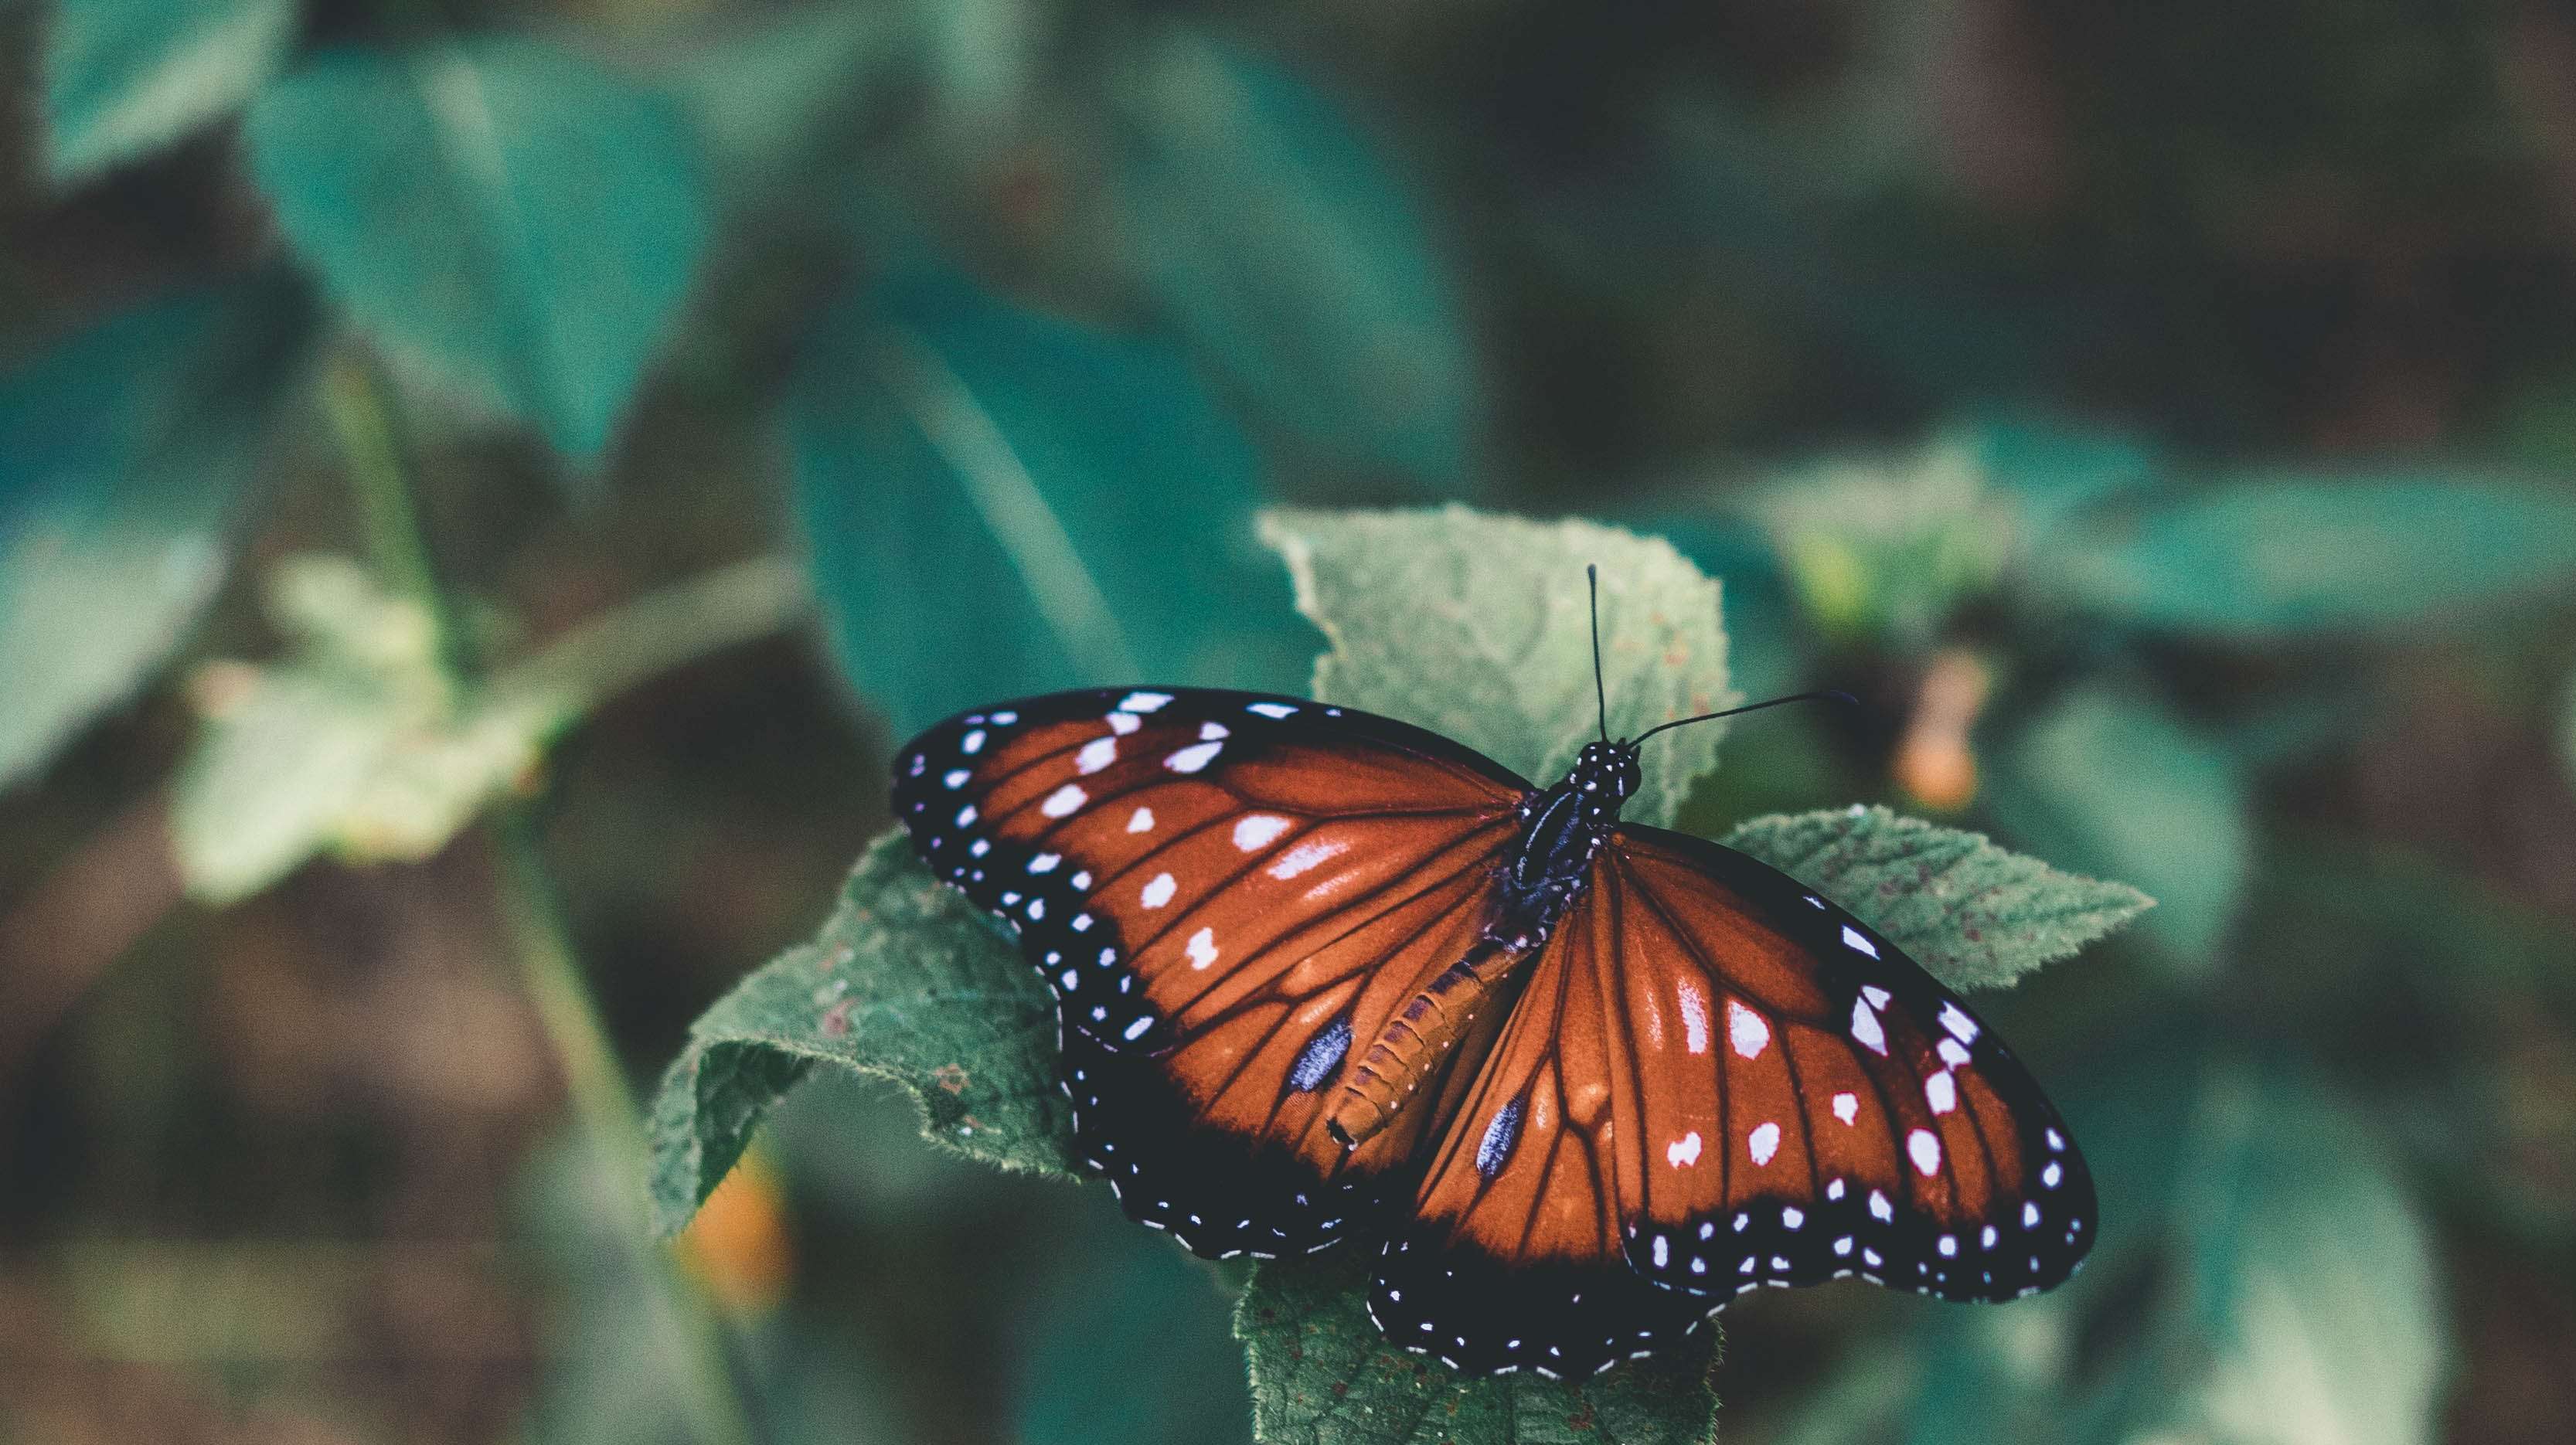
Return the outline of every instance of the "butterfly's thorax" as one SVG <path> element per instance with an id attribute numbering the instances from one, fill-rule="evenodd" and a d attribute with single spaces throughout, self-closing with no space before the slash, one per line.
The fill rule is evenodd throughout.
<path id="1" fill-rule="evenodd" d="M 1621 806 L 1638 784 L 1635 749 L 1601 742 L 1586 746 L 1567 778 L 1524 799 L 1518 811 L 1521 826 L 1498 869 L 1497 906 L 1476 944 L 1407 1002 L 1346 1074 L 1326 1124 L 1333 1135 L 1353 1149 L 1382 1130 L 1427 1081 L 1520 963 L 1536 954 L 1589 879 L 1592 860 L 1615 826 Z"/>

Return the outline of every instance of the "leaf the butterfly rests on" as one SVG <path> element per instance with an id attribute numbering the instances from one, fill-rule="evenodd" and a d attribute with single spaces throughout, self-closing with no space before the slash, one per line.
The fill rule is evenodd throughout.
<path id="1" fill-rule="evenodd" d="M 1060 693 L 965 714 L 916 738 L 896 760 L 895 810 L 931 868 L 1010 925 L 1056 995 L 1079 1154 L 1112 1181 L 1130 1215 L 1213 1257 L 1311 1252 L 1355 1234 L 1384 1238 L 1371 1312 L 1393 1340 L 1473 1371 L 1587 1373 L 1692 1333 L 1713 1306 L 1743 1289 L 1856 1275 L 1954 1299 L 2005 1299 L 2062 1281 L 2090 1248 L 2091 1181 L 2055 1110 L 1984 1024 L 1888 940 L 1790 876 L 1718 845 L 1616 820 L 1641 778 L 1634 744 L 1587 744 L 1564 780 L 1543 791 L 1437 734 L 1347 708 L 1271 695 L 1152 688 Z"/>

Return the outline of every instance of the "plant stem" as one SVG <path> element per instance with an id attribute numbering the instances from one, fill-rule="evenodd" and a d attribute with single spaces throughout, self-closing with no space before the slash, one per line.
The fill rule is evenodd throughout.
<path id="1" fill-rule="evenodd" d="M 679 1392 L 701 1445 L 752 1445 L 757 1437 L 728 1367 L 723 1331 L 702 1295 L 652 1235 L 645 1209 L 648 1135 L 579 962 L 556 888 L 523 810 L 511 808 L 492 821 L 498 905 L 525 988 L 561 1068 L 577 1125 L 623 1206 L 619 1228 L 674 1349 Z M 780 577 L 781 563 L 762 561 L 729 568 L 575 631 L 534 663 L 551 684 L 592 688 L 589 700 L 702 652 L 779 626 L 802 605 L 802 583 Z M 426 538 L 395 414 L 371 360 L 345 354 L 331 361 L 324 378 L 324 406 L 344 448 L 370 554 L 385 580 L 420 604 L 438 625 L 439 655 L 451 686 L 463 691 L 467 656 L 454 602 L 440 584 Z M 672 626 L 678 609 L 700 608 L 691 626 Z"/>
<path id="2" fill-rule="evenodd" d="M 618 1200 L 621 1236 L 633 1246 L 635 1266 L 649 1284 L 677 1353 L 683 1394 L 697 1437 L 707 1445 L 749 1445 L 756 1438 L 727 1366 L 723 1331 L 696 1286 L 676 1270 L 670 1254 L 654 1240 L 644 1210 L 647 1182 L 642 1164 L 650 1145 L 636 1104 L 577 959 L 556 889 L 524 811 L 514 807 L 492 824 L 501 908 L 528 992 L 561 1063 L 575 1116 Z"/>

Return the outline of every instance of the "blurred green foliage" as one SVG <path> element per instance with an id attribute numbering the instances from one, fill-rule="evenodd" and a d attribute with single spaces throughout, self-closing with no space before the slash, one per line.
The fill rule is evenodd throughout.
<path id="1" fill-rule="evenodd" d="M 1353 695 L 1543 773 L 1592 726 L 1574 574 L 1605 571 L 1615 712 L 1840 686 L 1864 706 L 1761 719 L 1679 735 L 1648 808 L 1706 835 L 1776 812 L 1782 853 L 1960 869 L 2032 896 L 2030 957 L 1967 957 L 1950 914 L 1887 920 L 1936 966 L 1993 983 L 2126 915 L 2106 893 L 2041 908 L 2068 871 L 2132 883 L 2159 902 L 2130 932 L 1989 1002 L 2086 1139 L 2103 1190 L 2104 1247 L 2082 1280 L 2010 1310 L 1958 1311 L 1841 1288 L 1739 1305 L 1716 1377 L 1732 1438 L 2413 1441 L 2567 1436 L 2576 1232 L 2576 493 L 2576 27 L 2551 7 L 1860 5 L 1074 6 L 1051 0 L 446 0 L 374 5 L 58 0 L 0 9 L 18 104 L 0 116 L 0 1269 L 0 1436 L 39 1439 L 1295 1439 L 1687 1435 L 1707 1419 L 1697 1386 L 1614 1372 L 1584 1405 L 1381 1378 L 1332 1280 L 1211 1278 L 1085 1192 L 918 1147 L 910 1091 L 943 1141 L 1057 1170 L 1042 995 L 976 921 L 872 850 L 828 923 L 682 1032 L 751 963 L 804 936 L 881 812 L 886 736 L 996 696 L 1132 678 L 1298 688 Z M 780 1299 L 677 1283 L 644 1255 L 614 1156 L 615 1043 L 634 1077 L 683 1049 L 660 1110 L 655 1199 L 674 1225 L 770 1119 L 779 1187 L 741 1207 L 793 1268 Z M 532 835 L 562 885 L 586 972 L 529 967 L 551 879 L 498 861 Z M 199 1299 L 283 1300 L 266 1330 L 177 1319 Z M 813 597 L 821 643 L 713 653 L 778 627 Z M 711 1231 L 685 1245 L 695 1271 L 753 1270 Z M 1277 1382 L 1341 1370 L 1341 1416 Z M 816 1060 L 893 1076 L 902 1090 L 841 1088 Z M 588 1103 L 558 1146 L 556 1072 Z M 1490 513 L 1333 510 L 1459 500 Z"/>

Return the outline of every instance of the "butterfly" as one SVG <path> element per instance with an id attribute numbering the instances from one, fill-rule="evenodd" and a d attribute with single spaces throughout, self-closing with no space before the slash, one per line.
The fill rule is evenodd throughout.
<path id="1" fill-rule="evenodd" d="M 1293 696 L 1170 687 L 1069 691 L 981 708 L 931 727 L 896 756 L 893 807 L 929 868 L 1012 928 L 1055 996 L 1078 1154 L 1113 1186 L 1127 1214 L 1207 1257 L 1294 1255 L 1361 1239 L 1378 1245 L 1369 1311 L 1389 1340 L 1470 1373 L 1587 1374 L 1686 1337 L 1737 1293 L 1851 1277 L 1955 1300 L 2008 1300 L 2062 1283 L 2084 1260 L 2097 1216 L 2091 1177 L 2062 1119 L 2012 1053 L 1958 998 L 1857 917 L 1784 872 L 1698 837 L 1618 820 L 1641 778 L 1641 744 L 1669 727 L 1585 745 L 1566 777 L 1542 789 L 1467 747 L 1404 722 Z"/>

